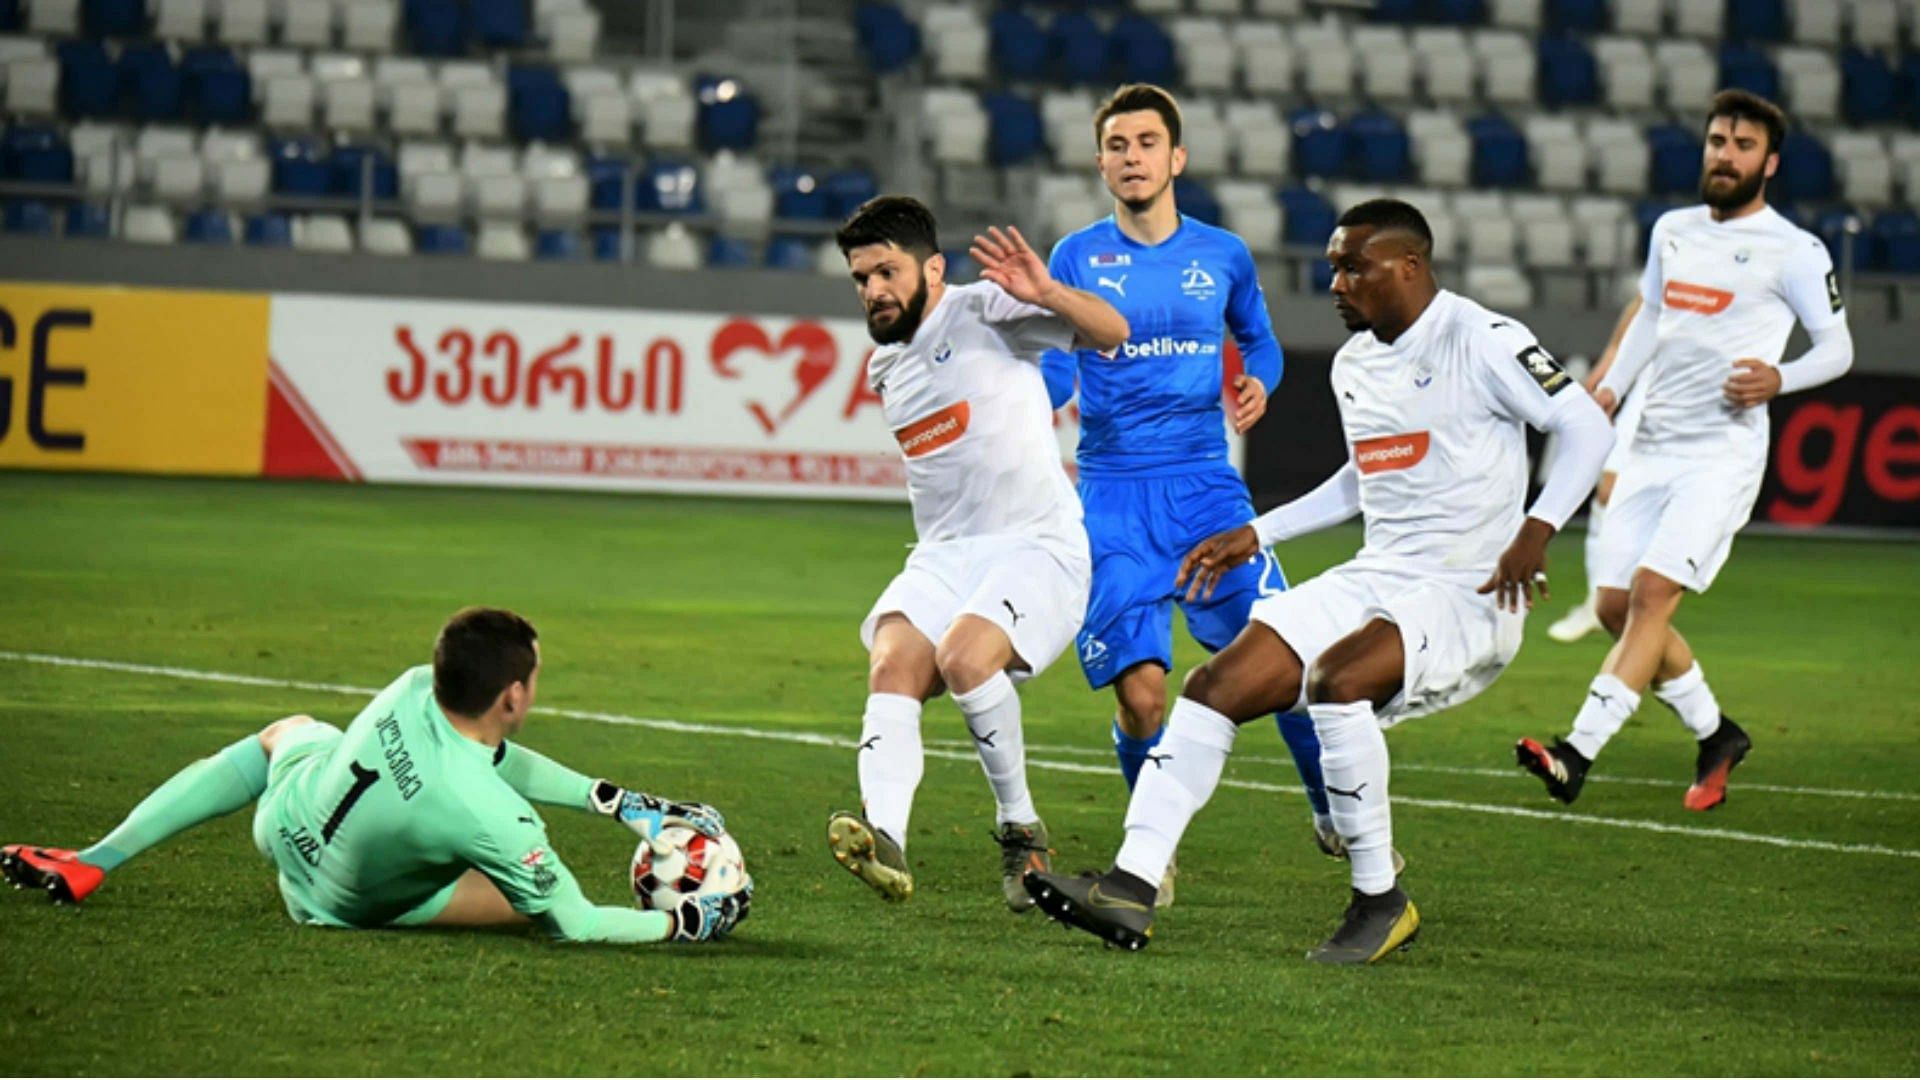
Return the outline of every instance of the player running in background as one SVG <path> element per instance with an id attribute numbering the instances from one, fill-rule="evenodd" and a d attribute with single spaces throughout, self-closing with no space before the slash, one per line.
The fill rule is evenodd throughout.
<path id="1" fill-rule="evenodd" d="M 1161 747 L 1166 767 L 1144 772 L 1127 811 L 1125 840 L 1109 872 L 1076 877 L 1031 873 L 1026 883 L 1048 915 L 1132 950 L 1149 942 L 1156 882 L 1192 818 L 1215 791 L 1241 723 L 1304 703 L 1316 727 L 1334 822 L 1350 854 L 1353 890 L 1342 925 L 1307 956 L 1321 963 L 1369 964 L 1410 940 L 1420 919 L 1394 873 L 1385 726 L 1463 703 L 1491 685 L 1516 654 L 1535 585 L 1544 593 L 1546 543 L 1590 492 L 1612 440 L 1605 415 L 1522 326 L 1436 285 L 1430 267 L 1432 235 L 1420 211 L 1398 200 L 1374 200 L 1348 209 L 1328 243 L 1335 307 L 1354 336 L 1337 352 L 1330 377 L 1352 457 L 1333 477 L 1306 495 L 1193 549 L 1179 575 L 1199 595 L 1263 547 L 1363 515 L 1366 542 L 1355 558 L 1290 590 L 1256 600 L 1250 623 L 1229 646 L 1187 676 Z M 1522 513 L 1529 477 L 1524 430 L 1529 425 L 1558 434 L 1561 452 L 1531 510 Z"/>
<path id="2" fill-rule="evenodd" d="M 1547 628 L 1549 639 L 1563 643 L 1573 643 L 1602 628 L 1597 611 L 1600 538 L 1613 488 L 1637 431 L 1643 394 L 1631 394 L 1625 398 L 1614 417 L 1615 445 L 1606 462 L 1589 507 L 1583 553 L 1588 589 L 1581 601 Z M 1637 292 L 1625 306 L 1601 355 L 1583 381 L 1590 394 L 1595 393 L 1614 362 L 1622 339 L 1641 305 Z"/>
<path id="3" fill-rule="evenodd" d="M 279 887 L 290 917 L 304 925 L 353 928 L 535 924 L 562 941 L 636 943 L 721 937 L 749 913 L 751 882 L 739 893 L 690 898 L 672 913 L 593 905 L 559 858 L 531 801 L 608 815 L 649 838 L 667 824 L 683 824 L 712 836 L 724 828 L 719 813 L 704 805 L 671 803 L 586 777 L 514 742 L 535 699 L 539 660 L 538 636 L 526 619 L 505 610 L 468 607 L 452 617 L 438 635 L 432 665 L 410 669 L 378 694 L 344 731 L 306 716 L 286 717 L 181 770 L 150 794 L 107 837 L 79 852 L 14 844 L 0 850 L 0 868 L 15 885 L 44 889 L 57 901 L 80 902 L 127 860 L 185 830 L 258 802 L 253 823 L 254 844 L 279 870 Z"/>
<path id="4" fill-rule="evenodd" d="M 1016 229 L 975 238 L 972 250 L 984 280 L 968 285 L 946 285 L 933 215 L 911 197 L 881 196 L 860 207 L 837 233 L 877 348 L 868 360 L 868 378 L 904 456 L 918 544 L 860 626 L 870 656 L 869 689 L 856 761 L 864 813 L 836 812 L 828 820 L 828 843 L 837 860 L 887 899 L 904 900 L 913 892 L 913 877 L 904 856 L 912 800 L 924 769 L 920 718 L 924 701 L 949 691 L 965 719 L 996 799 L 1003 896 L 1016 914 L 1033 907 L 1019 880 L 1025 870 L 1048 868 L 1048 835 L 1027 786 L 1020 700 L 1013 684 L 1042 672 L 1071 641 L 1085 610 L 1090 566 L 1080 504 L 1061 464 L 1039 358 L 1047 349 L 1083 346 L 1112 350 L 1128 337 L 1127 321 L 1106 301 L 1056 282 Z"/>
<path id="5" fill-rule="evenodd" d="M 1672 625 L 1685 593 L 1706 591 L 1729 556 L 1734 536 L 1748 519 L 1764 475 L 1769 434 L 1768 400 L 1836 379 L 1851 367 L 1852 344 L 1829 254 L 1820 240 L 1780 216 L 1765 201 L 1766 180 L 1776 171 L 1787 118 L 1775 104 L 1743 90 L 1716 94 L 1708 113 L 1699 206 L 1668 212 L 1654 225 L 1641 286 L 1641 306 L 1596 397 L 1607 410 L 1636 386 L 1644 400 L 1639 428 L 1616 486 L 1599 543 L 1599 618 L 1618 639 L 1590 686 L 1567 737 L 1549 748 L 1530 738 L 1519 741 L 1516 758 L 1562 802 L 1574 802 L 1595 757 L 1634 712 L 1649 684 L 1698 740 L 1695 779 L 1682 800 L 1689 810 L 1708 810 L 1724 801 L 1727 777 L 1752 746 L 1746 731 L 1724 716 L 1690 647 Z M 1796 318 L 1811 336 L 1810 350 L 1784 366 L 1779 361 Z"/>
<path id="6" fill-rule="evenodd" d="M 1113 685 L 1118 705 L 1111 736 L 1129 790 L 1163 735 L 1167 677 L 1172 665 L 1172 609 L 1178 599 L 1193 637 L 1211 653 L 1225 647 L 1244 626 L 1255 598 L 1287 587 L 1281 568 L 1269 551 L 1230 571 L 1210 599 L 1189 601 L 1177 597 L 1173 582 L 1182 557 L 1198 540 L 1253 518 L 1247 487 L 1229 460 L 1222 406 L 1223 329 L 1233 332 L 1246 371 L 1235 378 L 1233 430 L 1244 434 L 1262 415 L 1284 366 L 1252 257 L 1238 236 L 1179 214 L 1172 183 L 1186 162 L 1180 111 L 1171 94 L 1156 86 L 1122 86 L 1098 111 L 1094 125 L 1097 167 L 1114 200 L 1113 215 L 1060 240 L 1049 259 L 1053 277 L 1105 297 L 1127 317 L 1133 334 L 1116 355 L 1049 353 L 1045 365 L 1053 405 L 1063 406 L 1079 386 L 1082 428 L 1077 457 L 1095 575 L 1087 616 L 1076 641 L 1083 671 L 1094 690 Z M 1341 853 L 1320 780 L 1319 747 L 1307 716 L 1286 712 L 1277 719 L 1312 803 L 1316 839 L 1328 854 Z M 1159 904 L 1171 902 L 1172 872 L 1163 879 Z"/>

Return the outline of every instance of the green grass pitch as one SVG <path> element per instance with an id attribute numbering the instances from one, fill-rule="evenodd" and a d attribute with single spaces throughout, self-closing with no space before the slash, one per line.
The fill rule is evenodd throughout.
<path id="1" fill-rule="evenodd" d="M 344 724 L 365 699 L 284 682 L 376 687 L 426 657 L 439 621 L 463 603 L 506 604 L 538 623 L 546 652 L 541 704 L 524 741 L 594 775 L 723 807 L 760 886 L 752 920 L 719 947 L 558 947 L 530 934 L 312 931 L 288 923 L 240 813 L 187 834 L 127 865 L 80 910 L 0 892 L 0 1045 L 20 1073 L 1161 1074 L 1912 1074 L 1920 1071 L 1920 798 L 1912 677 L 1920 650 L 1920 546 L 1746 537 L 1711 595 L 1687 602 L 1681 619 L 1725 705 L 1757 742 L 1721 810 L 1697 816 L 1680 807 L 1694 753 L 1682 728 L 1652 699 L 1610 748 L 1578 805 L 1565 813 L 1510 762 L 1515 737 L 1562 733 L 1605 646 L 1551 644 L 1543 628 L 1580 587 L 1578 536 L 1554 544 L 1556 596 L 1508 675 L 1472 704 L 1392 731 L 1397 837 L 1425 923 L 1418 946 L 1368 970 L 1319 970 L 1301 956 L 1335 925 L 1346 898 L 1345 866 L 1318 855 L 1281 741 L 1265 722 L 1244 731 L 1224 786 L 1187 835 L 1179 897 L 1146 953 L 1127 956 L 1000 905 L 990 797 L 951 703 L 933 703 L 911 851 L 921 889 L 909 904 L 886 907 L 831 862 L 823 842 L 825 813 L 857 802 L 852 747 L 865 690 L 857 621 L 902 560 L 912 528 L 905 507 L 0 474 L 0 650 L 256 676 L 258 685 L 0 659 L 0 840 L 76 845 L 95 837 L 181 764 L 295 710 Z M 1089 693 L 1068 656 L 1024 692 L 1033 786 L 1066 870 L 1105 865 L 1118 844 L 1125 800 L 1106 742 L 1110 700 Z M 549 811 L 555 843 L 596 900 L 622 901 L 630 835 L 603 820 Z M 1348 556 L 1359 534 L 1347 527 L 1281 550 L 1296 581 Z M 570 719 L 557 709 L 689 722 L 719 733 Z M 1200 657 L 1183 639 L 1180 670 Z"/>

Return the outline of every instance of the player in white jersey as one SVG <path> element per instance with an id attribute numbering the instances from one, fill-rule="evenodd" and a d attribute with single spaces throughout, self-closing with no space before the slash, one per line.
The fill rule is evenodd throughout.
<path id="1" fill-rule="evenodd" d="M 918 544 L 860 626 L 870 655 L 869 691 L 857 759 L 864 813 L 837 812 L 829 817 L 828 838 L 835 859 L 887 899 L 910 897 L 914 882 L 904 856 L 912 800 L 924 768 L 920 722 L 923 702 L 946 690 L 962 712 L 996 799 L 1003 896 L 1016 914 L 1033 907 L 1020 882 L 1022 872 L 1049 867 L 1048 836 L 1027 788 L 1020 702 L 1013 684 L 1045 669 L 1074 638 L 1086 608 L 1091 569 L 1080 504 L 1060 460 L 1040 358 L 1047 349 L 1116 349 L 1130 333 L 1126 320 L 1105 300 L 1058 284 L 1016 229 L 975 238 L 971 254 L 983 267 L 980 283 L 948 286 L 932 213 L 912 198 L 885 195 L 861 206 L 837 233 L 877 347 L 868 363 L 868 378 L 904 455 Z"/>
<path id="2" fill-rule="evenodd" d="M 1349 462 L 1320 487 L 1239 529 L 1213 536 L 1188 554 L 1179 579 L 1198 592 L 1269 545 L 1363 515 L 1366 543 L 1354 559 L 1302 584 L 1254 603 L 1252 621 L 1230 646 L 1188 675 L 1152 769 L 1144 770 L 1128 810 L 1125 841 L 1108 873 L 1075 878 L 1029 873 L 1026 884 L 1048 915 L 1132 950 L 1150 937 L 1156 883 L 1191 819 L 1216 788 L 1240 723 L 1303 704 L 1314 721 L 1335 826 L 1350 854 L 1353 889 L 1342 925 L 1308 956 L 1319 963 L 1370 964 L 1410 940 L 1420 920 L 1395 875 L 1384 727 L 1468 701 L 1492 683 L 1516 655 L 1536 585 L 1545 596 L 1545 544 L 1590 491 L 1613 440 L 1604 414 L 1522 325 L 1437 286 L 1430 270 L 1431 232 L 1417 209 L 1396 200 L 1374 200 L 1346 211 L 1328 244 L 1336 306 L 1353 336 L 1336 355 L 1331 376 L 1350 453 Z M 1533 508 L 1522 513 L 1529 480 L 1525 430 L 1528 425 L 1558 434 L 1562 449 Z"/>
<path id="3" fill-rule="evenodd" d="M 1684 593 L 1706 591 L 1727 559 L 1736 533 L 1748 520 L 1764 475 L 1769 433 L 1767 402 L 1777 395 L 1820 385 L 1846 373 L 1853 347 L 1828 252 L 1819 239 L 1793 225 L 1766 204 L 1765 185 L 1776 169 L 1786 119 L 1776 105 L 1743 90 L 1716 94 L 1707 119 L 1700 206 L 1670 212 L 1655 222 L 1641 288 L 1641 306 L 1596 397 L 1608 410 L 1631 389 L 1644 399 L 1641 418 L 1608 510 L 1595 567 L 1600 621 L 1618 638 L 1574 719 L 1571 734 L 1550 748 L 1526 738 L 1515 749 L 1520 764 L 1544 780 L 1550 795 L 1570 804 L 1578 795 L 1594 757 L 1634 712 L 1649 685 L 1698 739 L 1695 779 L 1682 801 L 1689 810 L 1708 810 L 1724 802 L 1727 776 L 1751 748 L 1749 735 L 1724 715 L 1687 643 L 1672 626 Z M 1813 347 L 1784 366 L 1780 358 L 1796 319 L 1807 330 Z"/>

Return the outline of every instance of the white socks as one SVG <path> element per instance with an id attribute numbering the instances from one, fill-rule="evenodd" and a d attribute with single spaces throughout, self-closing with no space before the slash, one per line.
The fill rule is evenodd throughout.
<path id="1" fill-rule="evenodd" d="M 1208 801 L 1217 786 L 1237 733 L 1237 726 L 1225 716 L 1191 699 L 1179 698 L 1170 714 L 1160 744 L 1150 753 L 1133 792 L 1125 821 L 1125 839 L 1114 865 L 1157 888 L 1185 830 L 1195 813 Z"/>
<path id="2" fill-rule="evenodd" d="M 1568 742 L 1590 761 L 1594 760 L 1609 739 L 1619 730 L 1638 707 L 1641 697 L 1612 674 L 1601 674 L 1594 679 L 1580 710 L 1576 716 Z"/>
<path id="3" fill-rule="evenodd" d="M 1333 824 L 1348 846 L 1353 888 L 1376 896 L 1394 887 L 1391 811 L 1388 800 L 1389 760 L 1385 741 L 1370 701 L 1310 705 L 1308 709 L 1321 744 L 1321 762 Z"/>
<path id="4" fill-rule="evenodd" d="M 1655 696 L 1671 708 L 1697 739 L 1703 740 L 1713 735 L 1720 727 L 1721 715 L 1717 700 L 1707 682 L 1697 660 L 1687 672 L 1654 688 Z"/>
<path id="5" fill-rule="evenodd" d="M 1009 676 L 1002 670 L 971 691 L 952 695 L 953 700 L 962 712 L 998 804 L 998 823 L 1029 823 L 1039 820 L 1027 784 L 1020 700 Z"/>
<path id="6" fill-rule="evenodd" d="M 923 749 L 920 727 L 922 703 L 909 696 L 875 692 L 868 697 L 857 759 L 859 782 L 867 820 L 894 840 L 904 851 L 913 798 L 924 771 Z"/>

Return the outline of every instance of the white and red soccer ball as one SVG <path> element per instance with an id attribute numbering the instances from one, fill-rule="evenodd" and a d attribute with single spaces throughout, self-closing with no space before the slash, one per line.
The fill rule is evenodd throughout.
<path id="1" fill-rule="evenodd" d="M 729 894 L 739 890 L 746 880 L 743 855 L 730 833 L 711 838 L 685 826 L 668 826 L 651 840 L 642 840 L 634 854 L 631 869 L 631 882 L 636 905 L 643 909 L 673 911 L 687 896 Z"/>

